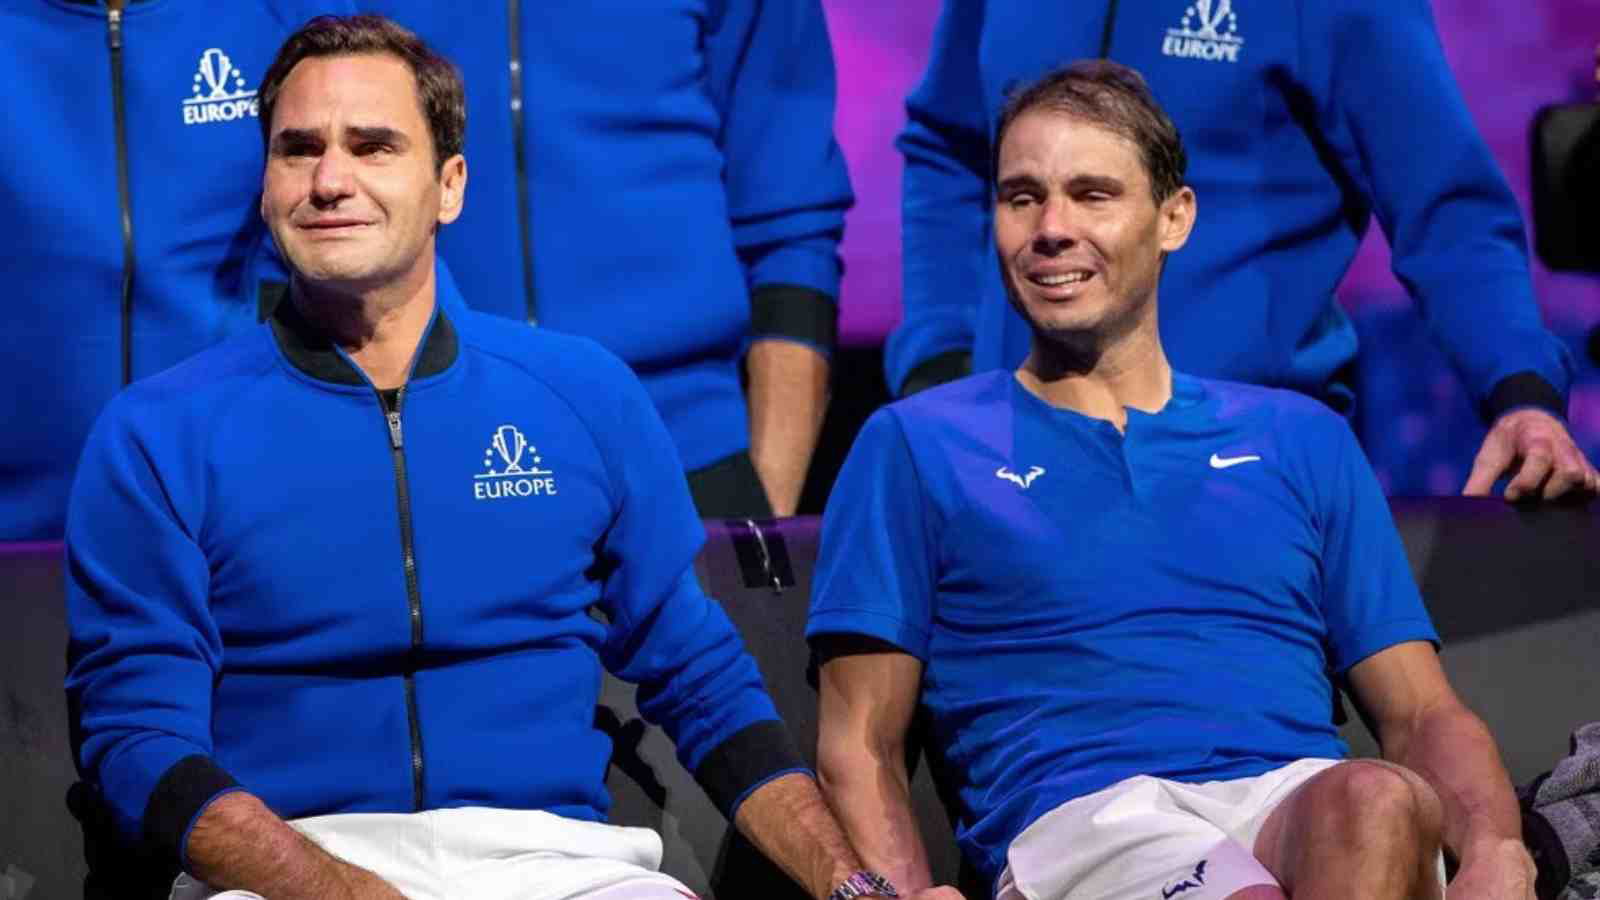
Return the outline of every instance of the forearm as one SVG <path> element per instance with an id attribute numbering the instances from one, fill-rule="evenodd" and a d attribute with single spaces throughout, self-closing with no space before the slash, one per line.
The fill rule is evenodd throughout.
<path id="1" fill-rule="evenodd" d="M 774 778 L 751 793 L 735 812 L 735 824 L 743 834 L 812 896 L 821 900 L 852 873 L 864 867 L 823 800 L 814 780 L 807 775 L 795 773 Z"/>
<path id="2" fill-rule="evenodd" d="M 330 855 L 267 809 L 258 798 L 240 790 L 218 797 L 203 812 L 192 829 L 186 845 L 190 873 L 216 890 L 247 890 L 277 900 L 287 900 L 373 896 L 352 893 L 351 874 L 362 871 Z"/>
<path id="3" fill-rule="evenodd" d="M 1432 786 L 1444 805 L 1444 845 L 1465 864 L 1477 854 L 1513 843 L 1521 844 L 1520 814 L 1509 779 L 1491 735 L 1480 719 L 1461 706 L 1420 714 L 1407 735 L 1384 748 L 1384 757 L 1417 772 Z"/>
<path id="4" fill-rule="evenodd" d="M 787 516 L 795 513 L 828 402 L 829 363 L 818 351 L 795 341 L 772 339 L 754 341 L 746 355 L 751 458 L 776 515 Z"/>
<path id="5" fill-rule="evenodd" d="M 826 752 L 819 764 L 819 782 L 830 807 L 868 868 L 885 876 L 905 894 L 932 886 L 931 871 L 919 829 L 911 809 L 909 779 L 903 760 L 879 760 L 863 754 L 850 759 L 827 759 Z"/>

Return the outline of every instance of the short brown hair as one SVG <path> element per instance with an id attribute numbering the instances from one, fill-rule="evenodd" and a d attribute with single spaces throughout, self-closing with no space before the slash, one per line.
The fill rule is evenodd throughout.
<path id="1" fill-rule="evenodd" d="M 1183 186 L 1187 160 L 1179 131 L 1153 96 L 1143 78 L 1135 69 L 1107 60 L 1082 60 L 1053 70 L 1035 82 L 1021 86 L 1009 94 L 999 118 L 994 143 L 995 167 L 997 171 L 1000 145 L 1009 126 L 1024 113 L 1037 109 L 1061 113 L 1105 128 L 1131 141 L 1138 149 L 1151 184 L 1152 197 L 1158 205 Z"/>
<path id="2" fill-rule="evenodd" d="M 454 64 L 434 51 L 414 33 L 384 16 L 364 14 L 348 16 L 321 15 L 308 21 L 285 41 L 263 78 L 259 91 L 260 121 L 264 143 L 270 143 L 273 110 L 284 82 L 297 64 L 307 58 L 375 54 L 393 55 L 406 64 L 414 77 L 421 108 L 430 133 L 436 166 L 442 170 L 444 162 L 464 150 L 466 106 L 462 79 Z"/>

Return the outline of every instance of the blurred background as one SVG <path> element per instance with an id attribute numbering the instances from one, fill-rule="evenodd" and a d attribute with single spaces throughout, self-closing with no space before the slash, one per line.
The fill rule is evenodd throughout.
<path id="1" fill-rule="evenodd" d="M 846 270 L 841 299 L 841 345 L 833 406 L 802 507 L 815 512 L 851 438 L 865 415 L 888 398 L 881 371 L 880 343 L 900 318 L 899 208 L 901 164 L 892 142 L 904 124 L 903 98 L 921 76 L 939 7 L 937 0 L 825 0 L 840 84 L 836 124 L 857 196 L 843 245 Z M 1360 414 L 1356 425 L 1380 478 L 1391 495 L 1454 494 L 1461 489 L 1485 429 L 1389 267 L 1389 250 L 1375 224 L 1340 290 L 1339 299 L 1354 319 L 1364 351 L 1359 367 Z M 1440 35 L 1473 117 L 1519 199 L 1531 235 L 1530 123 L 1541 106 L 1594 100 L 1595 43 L 1600 40 L 1600 3 L 1595 0 L 1432 0 Z M 1600 317 L 1600 277 L 1552 272 L 1535 256 L 1534 281 L 1546 324 L 1570 346 L 1578 366 L 1569 408 L 1573 436 L 1591 459 L 1600 458 L 1600 367 L 1587 345 Z"/>

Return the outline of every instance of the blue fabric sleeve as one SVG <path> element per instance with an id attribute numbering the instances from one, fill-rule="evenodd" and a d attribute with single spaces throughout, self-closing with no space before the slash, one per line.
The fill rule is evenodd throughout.
<path id="1" fill-rule="evenodd" d="M 934 594 L 936 588 L 934 526 L 928 513 L 924 487 L 901 425 L 892 409 L 875 412 L 862 429 L 840 473 L 826 505 L 806 635 L 809 639 L 821 634 L 856 634 L 884 640 L 925 662 L 928 658 Z"/>
<path id="2" fill-rule="evenodd" d="M 1423 640 L 1438 644 L 1438 638 L 1415 583 L 1385 496 L 1346 421 L 1331 412 L 1318 410 L 1317 425 L 1304 430 L 1313 458 L 1322 464 L 1307 467 L 1313 477 L 1322 529 L 1323 614 L 1327 629 L 1331 665 L 1341 674 L 1371 655 L 1401 642 Z"/>
<path id="3" fill-rule="evenodd" d="M 751 290 L 768 285 L 791 285 L 837 298 L 841 268 L 837 254 L 846 212 L 853 200 L 843 156 L 834 138 L 835 69 L 820 0 L 760 0 L 726 4 L 707 39 L 708 78 L 722 114 L 721 145 L 725 160 L 725 188 L 733 235 Z"/>
<path id="4" fill-rule="evenodd" d="M 601 655 L 604 665 L 619 677 L 638 684 L 637 704 L 645 719 L 666 729 L 684 766 L 694 772 L 706 755 L 754 723 L 778 720 L 777 713 L 762 684 L 758 670 L 724 611 L 699 588 L 691 567 L 704 537 L 674 444 L 634 373 L 609 354 L 596 354 L 606 391 L 588 399 L 583 409 L 590 418 L 613 482 L 617 511 L 600 550 L 600 567 L 606 572 L 600 606 L 611 621 Z M 788 768 L 794 760 L 773 760 Z"/>
<path id="5" fill-rule="evenodd" d="M 1346 157 L 1346 168 L 1363 180 L 1393 251 L 1393 273 L 1405 285 L 1480 409 L 1501 380 L 1521 372 L 1534 372 L 1564 397 L 1572 384 L 1573 363 L 1564 345 L 1543 327 L 1532 289 L 1524 225 L 1516 202 L 1473 122 L 1442 50 L 1427 0 L 1346 0 L 1338 3 L 1302 2 L 1300 45 L 1322 128 Z"/>
<path id="6" fill-rule="evenodd" d="M 125 393 L 110 406 L 88 438 L 69 503 L 66 533 L 66 598 L 69 629 L 67 692 L 77 715 L 78 761 L 87 778 L 100 786 L 119 830 L 131 842 L 146 837 L 144 821 L 162 779 L 187 757 L 211 757 L 211 697 L 222 654 L 220 634 L 209 612 L 209 564 L 197 543 L 194 528 L 201 506 L 200 488 L 157 462 L 171 457 L 157 442 L 173 439 L 160 428 L 135 428 L 129 394 Z M 209 796 L 181 800 L 183 806 L 203 807 Z"/>
<path id="7" fill-rule="evenodd" d="M 984 293 L 989 243 L 988 183 L 990 124 L 983 95 L 977 50 L 983 15 L 983 0 L 947 0 L 937 27 L 925 75 L 906 101 L 907 125 L 896 143 L 904 158 L 902 217 L 903 321 L 890 336 L 885 349 L 885 370 L 891 392 L 899 395 L 908 375 L 920 364 L 947 352 L 972 350 L 976 307 Z"/>

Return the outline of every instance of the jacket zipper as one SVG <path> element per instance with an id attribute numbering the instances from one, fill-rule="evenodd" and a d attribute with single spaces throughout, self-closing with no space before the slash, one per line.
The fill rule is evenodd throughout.
<path id="1" fill-rule="evenodd" d="M 1118 0 L 1109 0 L 1099 50 L 1098 57 L 1102 59 L 1108 59 L 1117 15 Z"/>
<path id="2" fill-rule="evenodd" d="M 507 0 L 510 94 L 509 102 L 513 133 L 517 191 L 516 191 L 524 281 L 526 319 L 529 325 L 537 325 L 537 306 L 534 280 L 526 141 L 523 126 L 523 78 L 520 42 L 520 0 Z"/>
<path id="3" fill-rule="evenodd" d="M 133 381 L 133 319 L 132 296 L 135 265 L 128 166 L 123 70 L 123 40 L 122 19 L 125 0 L 107 0 L 107 32 L 115 131 L 115 141 L 123 255 L 120 294 L 121 326 L 121 374 L 123 387 Z"/>
<path id="4" fill-rule="evenodd" d="M 410 624 L 410 649 L 408 665 L 404 677 L 404 686 L 410 734 L 414 808 L 420 812 L 424 807 L 424 769 L 421 731 L 415 689 L 415 676 L 423 640 L 423 620 L 415 557 L 409 493 L 404 450 L 401 412 L 405 390 L 403 386 L 396 391 L 392 410 L 383 394 L 379 392 L 380 406 L 384 411 L 391 443 Z"/>

